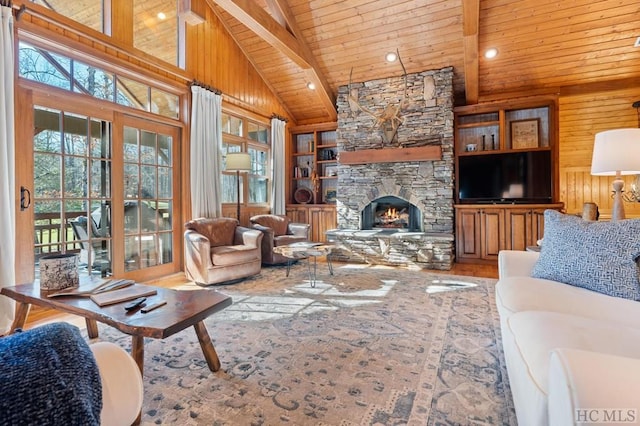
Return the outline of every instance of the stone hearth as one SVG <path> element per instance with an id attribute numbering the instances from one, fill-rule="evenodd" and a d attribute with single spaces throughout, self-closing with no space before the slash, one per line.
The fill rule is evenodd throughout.
<path id="1" fill-rule="evenodd" d="M 337 190 L 338 229 L 327 232 L 328 239 L 339 243 L 340 248 L 334 255 L 340 260 L 436 269 L 450 269 L 454 261 L 453 158 L 453 110 L 452 67 L 439 70 L 408 74 L 407 79 L 408 105 L 402 111 L 403 124 L 398 129 L 397 140 L 390 146 L 382 147 L 381 131 L 374 128 L 374 118 L 361 111 L 351 112 L 347 98 L 348 86 L 341 86 L 338 93 L 338 120 L 337 139 L 339 164 Z M 417 207 L 422 221 L 412 229 L 399 232 L 387 229 L 363 230 L 362 211 L 372 202 L 382 197 L 396 197 Z M 404 77 L 395 77 L 351 85 L 351 94 L 362 107 L 379 114 L 386 106 L 398 104 L 401 100 L 405 85 Z M 389 150 L 389 158 L 398 157 L 392 151 L 426 146 L 439 146 L 441 155 L 432 161 L 406 159 L 364 164 L 340 164 L 340 153 L 374 149 Z"/>

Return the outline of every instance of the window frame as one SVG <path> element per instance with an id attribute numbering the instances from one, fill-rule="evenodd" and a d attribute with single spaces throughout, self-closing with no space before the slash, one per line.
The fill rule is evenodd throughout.
<path id="1" fill-rule="evenodd" d="M 271 201 L 271 191 L 273 183 L 271 159 L 272 155 L 272 143 L 271 145 L 270 123 L 260 121 L 249 117 L 239 112 L 232 112 L 223 108 L 222 114 L 224 122 L 224 116 L 232 117 L 240 121 L 240 130 L 239 135 L 222 131 L 223 163 L 227 152 L 238 152 L 236 151 L 228 151 L 227 146 L 240 146 L 240 152 L 250 153 L 250 150 L 265 153 L 264 174 L 256 173 L 255 161 L 252 156 L 252 170 L 247 173 L 240 173 L 240 205 L 243 207 L 262 207 L 269 206 Z M 256 202 L 251 202 L 251 182 L 255 179 L 262 179 L 266 180 L 266 192 L 264 201 Z M 223 198 L 226 192 L 235 194 L 237 190 L 235 178 L 236 172 L 226 171 L 224 166 L 223 168 L 222 175 L 234 178 L 221 180 Z M 250 138 L 248 134 L 249 125 L 250 123 L 266 130 L 267 140 L 263 142 Z M 231 207 L 237 205 L 235 198 L 231 201 L 223 199 L 222 201 L 223 206 Z M 225 188 L 225 182 L 233 182 L 233 188 Z"/>

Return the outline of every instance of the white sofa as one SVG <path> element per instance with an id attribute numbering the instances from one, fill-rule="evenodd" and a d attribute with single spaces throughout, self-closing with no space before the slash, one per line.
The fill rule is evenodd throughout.
<path id="1" fill-rule="evenodd" d="M 143 381 L 139 368 L 131 356 L 118 345 L 108 342 L 98 342 L 89 345 L 99 370 L 102 387 L 102 408 L 100 422 L 102 426 L 120 426 L 133 424 L 139 415 L 142 407 L 143 397 Z"/>
<path id="2" fill-rule="evenodd" d="M 511 389 L 519 425 L 556 425 L 630 423 L 640 422 L 640 302 L 609 296 L 585 289 L 550 280 L 533 278 L 529 275 L 540 254 L 534 252 L 502 251 L 499 255 L 499 280 L 496 286 L 496 301 L 500 318 L 504 351 Z"/>

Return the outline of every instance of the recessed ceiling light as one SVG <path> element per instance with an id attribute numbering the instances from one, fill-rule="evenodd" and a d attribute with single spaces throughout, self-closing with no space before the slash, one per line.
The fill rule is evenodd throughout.
<path id="1" fill-rule="evenodd" d="M 312 82 L 311 82 L 307 83 L 307 85 L 308 89 L 313 90 L 315 90 L 316 87 L 314 83 Z"/>
<path id="2" fill-rule="evenodd" d="M 495 48 L 491 48 L 487 50 L 486 50 L 484 55 L 486 59 L 491 59 L 496 57 L 498 53 L 498 50 Z"/>
<path id="3" fill-rule="evenodd" d="M 157 15 L 158 18 L 162 20 L 166 19 L 166 17 L 165 13 L 161 12 L 160 11 Z"/>
<path id="4" fill-rule="evenodd" d="M 396 61 L 397 57 L 397 54 L 394 52 L 388 52 L 385 56 L 385 60 L 388 62 L 392 62 Z"/>

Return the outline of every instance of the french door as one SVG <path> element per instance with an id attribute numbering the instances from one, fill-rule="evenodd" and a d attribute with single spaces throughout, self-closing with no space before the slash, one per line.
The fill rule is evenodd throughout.
<path id="1" fill-rule="evenodd" d="M 116 252 L 116 259 L 123 268 L 122 272 L 130 276 L 144 277 L 147 269 L 154 268 L 165 273 L 171 273 L 176 259 L 175 248 L 180 247 L 181 227 L 179 212 L 180 202 L 179 193 L 176 189 L 180 181 L 178 157 L 179 149 L 179 129 L 174 127 L 128 116 L 116 116 L 116 136 L 113 148 L 122 154 L 121 165 L 114 174 L 114 181 L 118 181 L 117 190 L 118 208 L 113 210 L 113 219 L 119 231 L 114 243 L 123 249 Z"/>
<path id="2" fill-rule="evenodd" d="M 17 144 L 18 168 L 32 171 L 32 183 L 25 174 L 18 184 L 32 204 L 27 208 L 32 220 L 18 220 L 18 231 L 23 241 L 18 246 L 18 263 L 21 269 L 32 265 L 33 277 L 37 278 L 40 258 L 51 254 L 74 253 L 78 254 L 80 274 L 125 277 L 137 280 L 143 280 L 179 271 L 180 256 L 175 251 L 180 247 L 181 225 L 179 188 L 180 178 L 180 128 L 145 118 L 129 116 L 102 108 L 88 108 L 74 105 L 71 101 L 60 102 L 45 96 L 35 96 L 30 110 L 23 108 L 30 116 L 18 134 L 24 140 L 27 135 L 33 139 L 31 144 Z M 23 273 L 20 280 L 27 282 L 29 275 Z"/>

